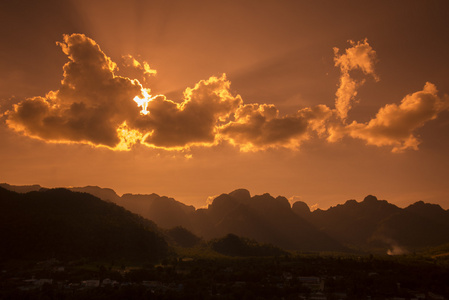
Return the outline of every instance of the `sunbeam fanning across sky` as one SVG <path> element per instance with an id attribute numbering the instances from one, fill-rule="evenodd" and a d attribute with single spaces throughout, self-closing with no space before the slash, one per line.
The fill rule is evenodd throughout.
<path id="1" fill-rule="evenodd" d="M 0 136 L 3 142 L 0 148 L 0 181 L 12 184 L 39 184 L 47 187 L 97 185 L 114 188 L 117 192 L 159 193 L 198 207 L 204 206 L 209 196 L 243 187 L 255 194 L 267 192 L 291 198 L 299 197 L 310 205 L 325 208 L 345 200 L 373 194 L 402 206 L 421 200 L 432 202 L 449 209 L 448 166 L 449 135 L 448 28 L 449 4 L 445 1 L 381 1 L 365 4 L 354 1 L 322 5 L 308 1 L 141 1 L 80 1 L 34 3 L 30 1 L 0 3 L 0 31 L 4 37 L 0 50 L 3 63 L 0 67 Z"/>
<path id="2" fill-rule="evenodd" d="M 224 73 L 221 77 L 211 77 L 196 84 L 194 88 L 186 88 L 183 101 L 179 103 L 169 100 L 164 95 L 150 96 L 150 89 L 143 88 L 138 80 L 115 75 L 117 66 L 100 48 L 95 41 L 81 34 L 64 35 L 64 43 L 58 43 L 70 61 L 64 65 L 64 77 L 59 90 L 48 92 L 45 97 L 32 97 L 18 103 L 10 111 L 6 111 L 6 124 L 11 128 L 28 136 L 50 141 L 77 142 L 109 147 L 120 150 L 126 149 L 117 146 L 125 137 L 127 145 L 140 141 L 150 147 L 161 147 L 167 150 L 189 148 L 193 146 L 211 146 L 228 141 L 242 151 L 255 151 L 270 148 L 289 148 L 297 151 L 303 141 L 315 136 L 324 137 L 329 141 L 335 142 L 345 136 L 363 139 L 369 144 L 380 146 L 393 145 L 393 153 L 410 148 L 418 151 L 419 142 L 413 132 L 449 108 L 449 95 L 440 98 L 434 84 L 427 83 L 422 91 L 406 96 L 399 105 L 389 104 L 379 110 L 375 119 L 371 119 L 367 124 L 360 124 L 354 121 L 348 126 L 346 120 L 357 93 L 356 89 L 364 83 L 364 79 L 357 81 L 351 77 L 350 70 L 360 70 L 378 80 L 373 67 L 376 54 L 366 39 L 357 43 L 352 41 L 344 54 L 340 55 L 335 47 L 335 65 L 341 68 L 340 85 L 336 93 L 335 108 L 320 104 L 313 107 L 304 107 L 292 114 L 281 116 L 275 104 L 245 104 L 239 95 L 230 94 L 230 82 Z M 142 109 L 139 113 L 133 106 L 131 99 Z M 133 66 L 142 67 L 136 60 Z"/>

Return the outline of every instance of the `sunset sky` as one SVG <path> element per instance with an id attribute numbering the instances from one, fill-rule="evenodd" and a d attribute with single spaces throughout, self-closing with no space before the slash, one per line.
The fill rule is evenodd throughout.
<path id="1" fill-rule="evenodd" d="M 95 185 L 112 188 L 118 193 L 158 193 L 197 207 L 206 205 L 208 197 L 245 187 L 253 194 L 268 193 L 306 202 L 310 206 L 324 209 L 350 199 L 362 200 L 368 193 L 403 207 L 420 200 L 439 204 L 449 210 L 449 1 L 392 1 L 233 1 L 77 0 L 22 1 L 3 1 L 0 5 L 0 181 L 15 185 L 38 184 L 47 187 Z"/>

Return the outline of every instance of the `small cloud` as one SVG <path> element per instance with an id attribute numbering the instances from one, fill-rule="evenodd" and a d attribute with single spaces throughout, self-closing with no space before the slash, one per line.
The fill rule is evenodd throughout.
<path id="1" fill-rule="evenodd" d="M 369 44 L 366 38 L 361 41 L 355 42 L 351 40 L 349 42 L 352 47 L 346 49 L 344 54 L 339 55 L 339 49 L 335 47 L 334 49 L 335 59 L 334 57 L 335 65 L 341 68 L 342 74 L 350 71 L 359 69 L 365 74 L 373 75 L 376 79 L 378 78 L 374 71 L 374 64 L 376 61 L 376 53 L 373 49 Z"/>
<path id="2" fill-rule="evenodd" d="M 203 206 L 199 208 L 209 208 L 207 207 L 213 203 L 214 199 L 215 199 L 220 195 L 213 195 L 215 196 L 211 196 L 207 197 L 206 202 L 207 203 Z"/>
<path id="3" fill-rule="evenodd" d="M 397 243 L 393 242 L 392 242 L 390 247 L 391 248 L 387 250 L 387 255 L 393 256 L 394 255 L 401 255 L 409 253 L 409 251 L 408 250 L 404 248 L 399 246 Z"/>
<path id="4" fill-rule="evenodd" d="M 357 82 L 356 80 L 352 79 L 349 73 L 343 73 L 340 78 L 340 84 L 338 89 L 336 95 L 335 107 L 339 117 L 343 120 L 346 119 L 349 111 L 352 107 L 352 105 L 355 101 L 355 97 L 357 96 L 357 88 L 364 82 Z"/>
<path id="5" fill-rule="evenodd" d="M 126 68 L 131 68 L 138 71 L 145 82 L 151 77 L 156 75 L 157 74 L 157 70 L 153 69 L 149 66 L 148 62 L 144 61 L 140 62 L 134 57 L 132 55 L 128 54 L 129 55 L 124 55 L 122 56 L 123 64 Z"/>
<path id="6" fill-rule="evenodd" d="M 288 199 L 291 205 L 295 204 L 294 203 L 299 201 L 303 202 L 302 199 L 302 197 L 300 196 L 295 195 L 288 198 Z"/>
<path id="7" fill-rule="evenodd" d="M 352 47 L 345 50 L 345 53 L 340 55 L 338 48 L 334 48 L 334 58 L 335 66 L 340 68 L 341 74 L 339 87 L 336 93 L 335 107 L 340 118 L 344 121 L 347 117 L 349 110 L 351 109 L 357 95 L 357 88 L 364 84 L 364 80 L 358 81 L 351 77 L 350 71 L 359 70 L 368 75 L 372 75 L 376 81 L 380 80 L 374 71 L 374 64 L 376 60 L 376 53 L 365 38 L 363 41 L 353 42 L 355 41 L 349 41 Z"/>
<path id="8" fill-rule="evenodd" d="M 318 209 L 319 208 L 319 204 L 317 203 L 314 204 L 310 206 L 310 211 L 314 211 Z"/>
<path id="9" fill-rule="evenodd" d="M 409 251 L 403 247 L 399 245 L 399 243 L 393 239 L 384 235 L 380 234 L 375 236 L 374 239 L 375 240 L 382 242 L 388 245 L 387 255 L 401 255 L 409 253 Z"/>
<path id="10" fill-rule="evenodd" d="M 13 109 L 15 103 L 19 102 L 18 101 L 15 96 L 13 96 L 7 99 L 2 99 L 0 103 L 0 118 L 7 115 L 7 112 Z"/>

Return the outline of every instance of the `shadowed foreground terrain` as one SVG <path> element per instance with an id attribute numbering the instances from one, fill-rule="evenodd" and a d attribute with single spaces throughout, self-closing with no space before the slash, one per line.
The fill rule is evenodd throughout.
<path id="1" fill-rule="evenodd" d="M 5 246 L 0 248 L 1 258 L 43 260 L 52 258 L 67 259 L 91 258 L 96 259 L 120 259 L 142 261 L 156 261 L 166 256 L 168 251 L 168 246 L 154 223 L 130 212 L 114 204 L 103 201 L 89 194 L 72 192 L 64 189 L 45 190 L 20 194 L 0 188 L 0 238 Z"/>
<path id="2" fill-rule="evenodd" d="M 49 260 L 35 263 L 29 262 L 2 263 L 2 272 L 0 276 L 0 299 L 316 299 L 352 299 L 356 300 L 381 299 L 448 299 L 449 291 L 447 283 L 449 279 L 449 270 L 447 262 L 419 256 L 383 257 L 367 256 L 303 254 L 268 257 L 236 257 L 192 258 L 183 256 L 173 257 L 163 260 L 160 264 L 139 266 L 117 265 L 112 262 L 98 262 L 86 260 L 70 261 Z"/>
<path id="3" fill-rule="evenodd" d="M 128 195 L 120 197 L 110 190 L 93 187 L 88 188 L 95 196 L 82 192 L 84 188 L 64 189 L 43 189 L 38 187 L 8 187 L 22 193 L 14 192 L 0 187 L 0 237 L 4 246 L 0 248 L 0 299 L 449 299 L 449 244 L 447 240 L 447 212 L 436 205 L 419 202 L 403 209 L 369 195 L 361 203 L 352 200 L 327 210 L 311 212 L 305 203 L 297 202 L 292 206 L 282 197 L 275 198 L 267 194 L 251 197 L 246 189 L 218 196 L 207 209 L 194 210 L 173 199 L 156 195 Z M 143 207 L 153 208 L 151 215 L 164 212 L 167 217 L 172 209 L 179 219 L 178 226 L 175 217 L 169 221 L 174 227 L 164 228 L 114 203 L 112 199 L 101 199 L 96 196 L 114 198 L 116 203 L 131 199 Z M 384 251 L 389 246 L 389 254 L 402 254 L 388 257 Z M 417 250 L 405 251 L 404 245 L 409 247 Z"/>

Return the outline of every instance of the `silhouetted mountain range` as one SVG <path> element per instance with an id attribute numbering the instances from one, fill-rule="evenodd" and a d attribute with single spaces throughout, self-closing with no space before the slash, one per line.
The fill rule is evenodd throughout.
<path id="1" fill-rule="evenodd" d="M 260 195 L 251 197 L 247 190 L 240 189 L 228 194 L 223 194 L 214 199 L 207 209 L 198 210 L 191 216 L 195 221 L 190 229 L 195 233 L 208 239 L 220 237 L 230 233 L 256 240 L 263 243 L 269 243 L 285 249 L 289 249 L 313 251 L 318 251 L 322 249 L 333 251 L 341 251 L 345 249 L 336 241 L 331 238 L 325 233 L 319 231 L 307 221 L 294 214 L 287 199 L 283 197 L 279 197 L 275 198 L 268 194 Z"/>
<path id="2" fill-rule="evenodd" d="M 125 194 L 120 197 L 110 189 L 89 186 L 84 188 L 70 188 L 70 190 L 90 193 L 104 200 L 114 202 L 129 210 L 153 221 L 161 227 L 166 228 L 181 226 L 206 239 L 220 238 L 230 233 L 255 240 L 259 242 L 272 244 L 287 249 L 314 251 L 325 249 L 329 251 L 341 251 L 346 250 L 339 243 L 318 230 L 308 222 L 294 214 L 287 199 L 283 197 L 274 198 L 268 194 L 251 197 L 249 191 L 242 189 L 218 196 L 206 209 L 196 209 L 192 206 L 188 206 L 172 198 L 162 197 L 156 194 L 143 195 Z"/>
<path id="3" fill-rule="evenodd" d="M 39 185 L 35 184 L 36 185 L 26 185 L 20 186 L 14 185 L 10 185 L 6 183 L 1 183 L 0 186 L 1 187 L 10 191 L 13 191 L 19 193 L 25 193 L 33 191 L 38 191 L 43 188 Z"/>
<path id="4" fill-rule="evenodd" d="M 410 251 L 423 250 L 421 249 L 440 245 L 449 242 L 449 211 L 443 209 L 438 205 L 425 203 L 420 201 L 403 209 L 391 204 L 384 200 L 379 200 L 373 196 L 369 195 L 361 203 L 351 199 L 344 204 L 332 207 L 327 210 L 317 210 L 310 212 L 305 209 L 305 203 L 294 203 L 292 209 L 297 215 L 307 220 L 322 231 L 327 233 L 332 237 L 346 245 L 356 249 L 372 251 L 374 249 L 382 250 L 388 248 L 389 253 L 398 254 Z"/>
<path id="5" fill-rule="evenodd" d="M 308 251 L 369 251 L 398 254 L 409 251 L 418 251 L 428 247 L 438 246 L 449 242 L 449 211 L 443 209 L 438 205 L 425 203 L 421 201 L 404 208 L 400 208 L 384 200 L 379 200 L 373 196 L 367 196 L 363 201 L 349 200 L 344 203 L 328 209 L 311 211 L 306 203 L 298 201 L 291 206 L 286 198 L 280 196 L 275 198 L 268 194 L 253 196 L 246 190 L 240 189 L 216 197 L 207 208 L 196 209 L 192 206 L 188 206 L 172 198 L 162 197 L 156 194 L 144 195 L 125 194 L 119 197 L 113 190 L 92 186 L 77 188 L 70 188 L 70 190 L 89 193 L 106 201 L 112 202 L 155 222 L 159 227 L 166 228 L 181 227 L 172 231 L 170 239 L 181 245 L 194 245 L 199 237 L 206 239 L 218 239 L 230 234 L 277 246 L 284 249 Z M 30 189 L 40 189 L 40 186 L 15 187 L 2 185 L 7 188 L 25 192 Z"/>

